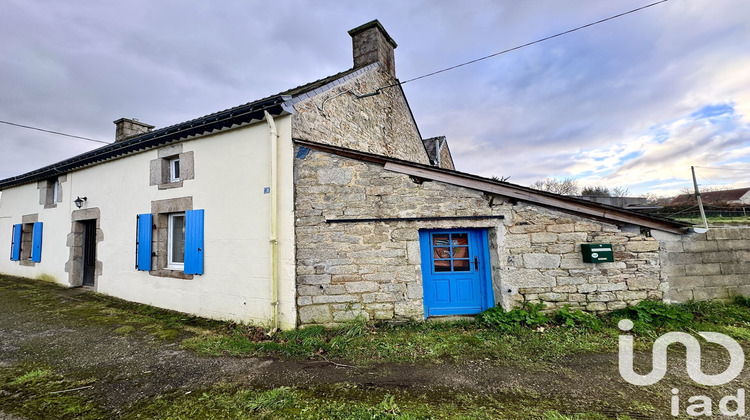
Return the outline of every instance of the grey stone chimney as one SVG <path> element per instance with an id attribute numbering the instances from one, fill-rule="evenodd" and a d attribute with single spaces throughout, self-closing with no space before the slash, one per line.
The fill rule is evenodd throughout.
<path id="1" fill-rule="evenodd" d="M 115 142 L 119 142 L 135 136 L 149 132 L 153 130 L 154 126 L 141 122 L 136 119 L 121 118 L 115 121 L 116 127 L 116 135 Z"/>
<path id="2" fill-rule="evenodd" d="M 379 62 L 390 75 L 395 78 L 395 70 L 394 49 L 398 46 L 395 42 L 388 34 L 378 20 L 374 20 L 370 22 L 348 31 L 353 40 L 353 50 L 354 68 L 360 68 L 376 62 Z"/>

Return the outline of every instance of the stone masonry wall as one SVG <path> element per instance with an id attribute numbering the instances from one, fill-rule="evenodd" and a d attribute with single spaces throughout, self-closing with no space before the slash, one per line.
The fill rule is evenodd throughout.
<path id="1" fill-rule="evenodd" d="M 420 255 L 418 229 L 425 228 L 483 227 L 504 231 L 502 220 L 366 222 L 360 223 L 326 223 L 327 219 L 416 217 L 421 216 L 463 216 L 508 214 L 508 207 L 500 204 L 490 208 L 488 198 L 480 192 L 435 182 L 416 183 L 408 176 L 385 171 L 382 166 L 311 150 L 305 157 L 295 159 L 297 270 L 299 320 L 301 324 L 327 324 L 341 322 L 360 316 L 369 319 L 422 319 L 423 313 Z"/>
<path id="2" fill-rule="evenodd" d="M 513 220 L 505 239 L 505 270 L 501 273 L 504 290 L 513 303 L 544 301 L 549 309 L 569 305 L 575 309 L 593 312 L 616 310 L 648 298 L 661 299 L 666 286 L 660 279 L 658 242 L 642 234 L 634 227 L 635 232 L 625 232 L 616 226 L 534 206 L 516 205 L 513 209 Z M 612 243 L 615 262 L 594 264 L 582 262 L 581 243 Z"/>
<path id="3" fill-rule="evenodd" d="M 304 139 L 429 165 L 427 154 L 403 93 L 399 87 L 384 89 L 378 95 L 357 99 L 354 95 L 347 93 L 341 94 L 349 90 L 359 95 L 372 92 L 381 87 L 393 84 L 396 80 L 389 76 L 379 65 L 376 64 L 362 74 L 323 93 L 301 101 L 294 105 L 295 111 L 293 118 L 293 138 Z"/>
<path id="4" fill-rule="evenodd" d="M 386 171 L 381 165 L 311 150 L 295 159 L 295 199 L 297 251 L 297 300 L 300 324 L 333 324 L 361 316 L 367 319 L 423 319 L 423 313 L 419 229 L 488 228 L 493 287 L 496 303 L 508 308 L 521 303 L 543 301 L 550 307 L 566 305 L 591 311 L 616 309 L 649 297 L 661 298 L 664 285 L 660 280 L 658 242 L 639 233 L 623 232 L 615 226 L 522 203 L 512 204 L 501 197 L 490 197 L 482 192 L 439 182 L 418 182 L 405 175 Z M 588 242 L 613 243 L 617 262 L 602 264 L 583 264 L 579 244 Z M 327 223 L 332 219 L 453 216 L 490 216 L 505 217 L 475 220 Z"/>
<path id="5" fill-rule="evenodd" d="M 750 227 L 728 227 L 726 228 L 711 228 L 708 232 L 700 234 L 696 233 L 685 235 L 673 235 L 662 233 L 655 235 L 660 242 L 663 281 L 669 282 L 669 289 L 666 299 L 673 302 L 681 302 L 691 300 L 701 301 L 715 299 L 728 299 L 736 295 L 750 295 Z"/>

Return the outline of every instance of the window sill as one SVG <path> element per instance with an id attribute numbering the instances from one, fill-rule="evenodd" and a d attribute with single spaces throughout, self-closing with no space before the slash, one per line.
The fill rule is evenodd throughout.
<path id="1" fill-rule="evenodd" d="M 166 269 L 152 270 L 149 273 L 151 276 L 160 277 L 180 279 L 187 280 L 192 280 L 195 276 L 191 274 L 185 274 L 182 270 L 172 269 L 164 268 Z"/>
<path id="2" fill-rule="evenodd" d="M 176 181 L 178 182 L 174 182 L 159 184 L 157 189 L 161 190 L 177 188 L 179 188 L 183 186 L 183 181 Z"/>

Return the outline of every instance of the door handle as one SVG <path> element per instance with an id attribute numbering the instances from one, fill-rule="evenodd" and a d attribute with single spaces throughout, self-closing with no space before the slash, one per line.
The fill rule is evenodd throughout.
<path id="1" fill-rule="evenodd" d="M 475 256 L 474 259 L 475 271 L 478 271 L 478 257 Z"/>

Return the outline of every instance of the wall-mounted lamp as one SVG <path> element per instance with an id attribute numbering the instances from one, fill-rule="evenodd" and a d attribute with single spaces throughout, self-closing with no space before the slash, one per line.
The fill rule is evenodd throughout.
<path id="1" fill-rule="evenodd" d="M 87 197 L 82 197 L 84 198 L 78 197 L 77 198 L 74 202 L 76 206 L 76 207 L 80 209 L 85 201 L 87 201 Z"/>

